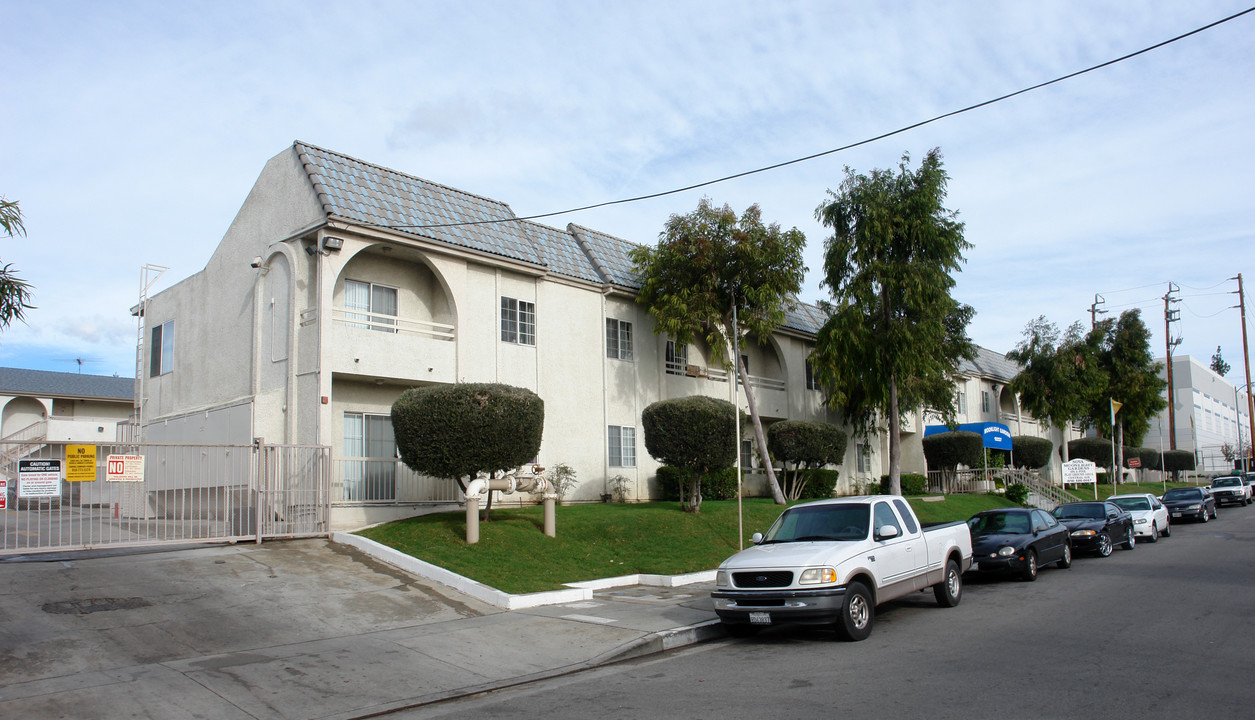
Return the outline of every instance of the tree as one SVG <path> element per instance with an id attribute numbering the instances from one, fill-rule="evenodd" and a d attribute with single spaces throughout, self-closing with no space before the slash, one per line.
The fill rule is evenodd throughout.
<path id="1" fill-rule="evenodd" d="M 670 216 L 656 248 L 638 246 L 629 253 L 642 283 L 637 297 L 655 320 L 654 333 L 670 336 L 680 345 L 702 337 L 710 348 L 712 364 L 727 365 L 726 358 L 732 354 L 734 315 L 741 340 L 752 337 L 766 345 L 793 305 L 806 271 L 802 258 L 805 236 L 795 228 L 782 232 L 778 224 L 764 225 L 758 205 L 751 205 L 739 218 L 728 205 L 718 209 L 705 197 L 693 213 Z M 737 357 L 732 360 L 741 380 L 773 498 L 779 504 L 786 503 L 768 455 L 766 439 L 745 364 Z"/>
<path id="2" fill-rule="evenodd" d="M 6 328 L 15 320 L 24 320 L 26 310 L 35 308 L 30 303 L 32 296 L 32 289 L 29 284 L 18 277 L 11 264 L 7 264 L 0 268 L 0 329 Z M 0 196 L 0 231 L 6 237 L 25 236 L 25 228 L 18 201 L 9 201 Z"/>
<path id="3" fill-rule="evenodd" d="M 949 431 L 939 433 L 923 438 L 922 447 L 929 468 L 935 468 L 941 471 L 943 480 L 943 488 L 947 481 L 955 478 L 957 466 L 961 464 L 970 467 L 976 467 L 982 465 L 984 453 L 984 442 L 981 434 L 967 431 Z"/>
<path id="4" fill-rule="evenodd" d="M 954 416 L 954 377 L 960 359 L 975 359 L 975 348 L 965 333 L 974 311 L 950 296 L 967 244 L 957 214 L 943 207 L 948 179 L 938 148 L 927 153 L 917 171 L 911 171 L 909 154 L 903 156 L 898 173 L 877 169 L 864 176 L 847 167 L 839 192 L 829 191 L 829 197 L 816 211 L 817 218 L 834 232 L 825 242 L 825 284 L 832 292 L 833 302 L 820 304 L 830 316 L 819 332 L 812 360 L 817 377 L 829 393 L 829 406 L 840 410 L 859 435 L 870 437 L 880 417 L 888 420 L 891 492 L 901 491 L 900 414 L 923 406 L 936 410 L 951 424 Z"/>
<path id="5" fill-rule="evenodd" d="M 1106 380 L 1094 347 L 1088 343 L 1082 326 L 1076 322 L 1061 335 L 1057 326 L 1042 315 L 1026 324 L 1022 340 L 1006 357 L 1022 367 L 1007 387 L 1019 397 L 1021 407 L 1030 414 L 1062 430 L 1085 417 L 1097 400 L 1106 396 Z"/>
<path id="6" fill-rule="evenodd" d="M 731 467 L 735 464 L 737 451 L 735 435 L 738 419 L 733 403 L 704 396 L 692 396 L 683 398 L 653 402 L 642 411 L 642 423 L 646 449 L 651 456 L 663 463 L 678 468 L 682 474 L 680 482 L 682 507 L 686 512 L 699 513 L 702 499 L 701 480 L 706 473 Z M 688 488 L 687 500 L 684 491 L 686 484 Z"/>
<path id="7" fill-rule="evenodd" d="M 796 500 L 802 497 L 810 475 L 804 470 L 817 469 L 829 464 L 839 463 L 844 455 L 848 439 L 843 431 L 831 423 L 808 421 L 781 421 L 773 424 L 767 428 L 768 444 L 772 454 L 781 462 L 794 465 L 791 474 L 786 470 L 785 494 L 789 500 Z"/>
<path id="8" fill-rule="evenodd" d="M 1088 344 L 1097 350 L 1098 361 L 1107 379 L 1105 394 L 1091 398 L 1091 405 L 1087 413 L 1090 424 L 1112 440 L 1120 451 L 1126 440 L 1132 445 L 1140 445 L 1150 426 L 1150 420 L 1166 407 L 1166 400 L 1161 396 L 1167 381 L 1159 376 L 1163 364 L 1155 362 L 1150 347 L 1150 332 L 1140 318 L 1140 310 L 1132 309 L 1122 313 L 1117 320 L 1108 319 L 1097 323 L 1089 335 Z M 1122 403 L 1112 428 L 1112 401 Z M 1121 451 L 1114 460 L 1118 466 L 1122 464 Z"/>
<path id="9" fill-rule="evenodd" d="M 524 388 L 488 383 L 464 383 L 447 386 L 431 386 L 407 389 L 393 404 L 391 414 L 394 434 L 402 462 L 415 471 L 430 476 L 455 480 L 464 493 L 470 479 L 482 472 L 492 475 L 527 464 L 538 454 L 543 433 L 544 403 L 535 393 Z M 489 520 L 492 494 L 483 512 L 483 521 Z"/>
<path id="10" fill-rule="evenodd" d="M 1222 347 L 1218 346 L 1216 352 L 1211 359 L 1210 369 L 1212 370 L 1222 377 L 1224 377 L 1231 368 L 1229 364 L 1222 359 L 1221 348 Z"/>

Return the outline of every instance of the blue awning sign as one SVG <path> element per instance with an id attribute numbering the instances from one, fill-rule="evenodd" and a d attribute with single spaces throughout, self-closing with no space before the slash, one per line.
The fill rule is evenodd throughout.
<path id="1" fill-rule="evenodd" d="M 991 422 L 959 424 L 955 430 L 960 431 L 979 433 L 983 439 L 983 446 L 987 448 L 1010 451 L 1012 447 L 1011 433 L 1005 424 Z M 924 437 L 951 431 L 946 425 L 930 425 L 925 427 Z"/>

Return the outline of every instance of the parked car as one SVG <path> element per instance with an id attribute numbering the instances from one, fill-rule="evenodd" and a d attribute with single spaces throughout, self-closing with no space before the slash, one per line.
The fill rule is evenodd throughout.
<path id="1" fill-rule="evenodd" d="M 1242 477 L 1235 475 L 1214 478 L 1210 486 L 1211 494 L 1218 506 L 1228 503 L 1246 506 L 1251 502 L 1250 494 L 1251 490 L 1250 485 L 1246 483 Z"/>
<path id="2" fill-rule="evenodd" d="M 1162 497 L 1162 502 L 1168 509 L 1173 520 L 1190 516 L 1200 522 L 1206 522 L 1211 518 L 1217 518 L 1215 499 L 1212 494 L 1200 487 L 1181 487 L 1168 490 Z"/>
<path id="3" fill-rule="evenodd" d="M 1027 581 L 1035 581 L 1040 565 L 1055 562 L 1061 568 L 1071 567 L 1072 554 L 1068 529 L 1048 513 L 1039 509 L 1010 507 L 984 511 L 967 520 L 973 543 L 973 557 L 972 570 L 982 573 L 1012 573 Z"/>
<path id="4" fill-rule="evenodd" d="M 1053 512 L 1054 516 L 1068 528 L 1073 550 L 1077 552 L 1092 552 L 1104 558 L 1110 555 L 1115 544 L 1119 544 L 1131 551 L 1135 546 L 1135 539 L 1133 519 L 1130 513 L 1110 502 L 1077 502 L 1060 505 Z"/>
<path id="5" fill-rule="evenodd" d="M 962 521 L 922 526 L 903 497 L 883 496 L 833 498 L 786 508 L 765 535 L 754 533 L 754 546 L 727 558 L 716 571 L 716 589 L 711 594 L 717 614 L 729 635 L 743 635 L 780 622 L 832 626 L 845 640 L 864 640 L 872 631 L 875 606 L 917 591 L 931 589 L 940 607 L 952 607 L 960 603 L 963 574 L 971 565 L 971 535 Z"/>
<path id="6" fill-rule="evenodd" d="M 1133 516 L 1135 535 L 1147 538 L 1148 542 L 1156 543 L 1160 536 L 1169 538 L 1171 534 L 1170 512 L 1152 493 L 1138 494 L 1114 495 L 1107 500 L 1127 511 Z"/>

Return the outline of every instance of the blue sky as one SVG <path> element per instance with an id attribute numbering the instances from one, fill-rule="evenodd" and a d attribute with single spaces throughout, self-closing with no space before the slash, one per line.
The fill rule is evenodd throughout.
<path id="1" fill-rule="evenodd" d="M 531 215 L 682 186 L 845 145 L 1124 55 L 1248 8 L 1249 2 L 626 2 L 610 7 L 588 2 L 0 2 L 7 103 L 0 115 L 0 195 L 21 201 L 29 237 L 0 240 L 0 258 L 35 286 L 37 310 L 0 334 L 0 365 L 70 371 L 133 376 L 140 266 L 168 266 L 155 291 L 202 270 L 265 162 L 298 139 L 507 203 L 520 215 Z M 1141 306 L 1157 354 L 1164 350 L 1163 299 L 1170 281 L 1181 287 L 1180 352 L 1208 359 L 1219 344 L 1239 377 L 1242 345 L 1234 275 L 1255 284 L 1255 142 L 1255 13 L 1124 63 L 843 153 L 687 193 L 545 220 L 558 228 L 571 221 L 635 241 L 654 242 L 668 215 L 691 211 L 704 194 L 739 210 L 758 202 L 766 220 L 802 230 L 808 239 L 805 301 L 821 300 L 823 231 L 813 212 L 849 166 L 863 172 L 941 147 L 950 179 L 948 206 L 959 211 L 972 245 L 954 295 L 978 311 L 969 333 L 977 343 L 1002 352 L 1013 348 L 1028 320 L 1043 314 L 1062 326 L 1083 319 L 1099 293 L 1112 313 Z"/>

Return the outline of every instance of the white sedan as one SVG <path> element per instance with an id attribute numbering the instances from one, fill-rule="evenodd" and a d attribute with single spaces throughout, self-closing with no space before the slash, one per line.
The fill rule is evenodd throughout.
<path id="1" fill-rule="evenodd" d="M 1135 535 L 1140 538 L 1144 537 L 1150 542 L 1156 542 L 1160 536 L 1169 537 L 1171 533 L 1169 511 L 1153 494 L 1132 494 L 1111 496 L 1108 501 L 1129 512 L 1133 517 Z"/>

